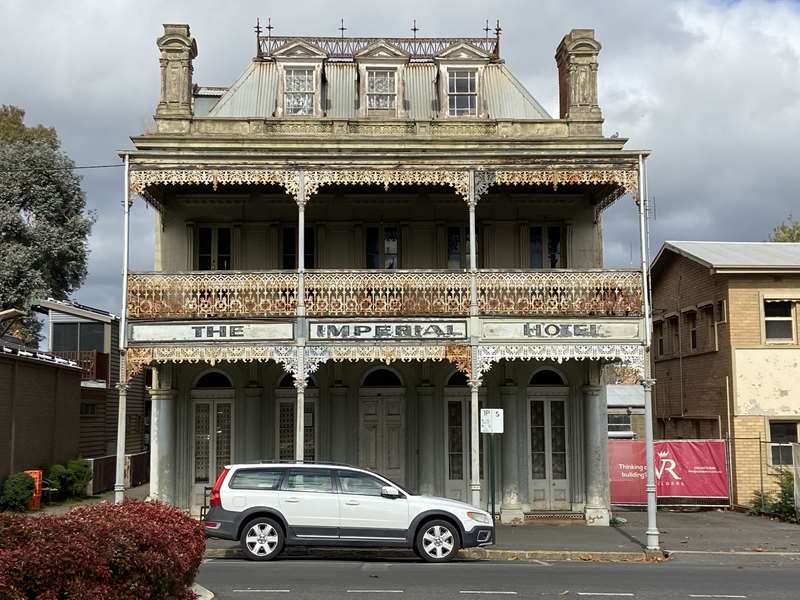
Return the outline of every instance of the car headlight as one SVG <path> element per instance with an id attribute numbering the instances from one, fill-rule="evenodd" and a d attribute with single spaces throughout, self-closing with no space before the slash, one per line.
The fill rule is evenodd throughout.
<path id="1" fill-rule="evenodd" d="M 487 514 L 480 512 L 476 512 L 468 511 L 467 516 L 468 518 L 478 522 L 487 524 L 491 523 L 491 519 Z"/>

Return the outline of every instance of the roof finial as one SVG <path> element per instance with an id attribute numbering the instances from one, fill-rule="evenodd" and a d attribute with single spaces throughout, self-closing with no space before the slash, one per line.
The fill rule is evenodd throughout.
<path id="1" fill-rule="evenodd" d="M 257 16 L 257 23 L 254 29 L 256 36 L 256 41 L 257 49 L 256 56 L 260 58 L 261 56 L 260 36 L 262 31 L 259 18 Z"/>
<path id="2" fill-rule="evenodd" d="M 500 22 L 498 18 L 496 22 L 495 33 L 495 49 L 494 54 L 499 60 L 500 52 L 500 36 L 502 29 L 500 26 Z"/>
<path id="3" fill-rule="evenodd" d="M 338 29 L 341 33 L 341 38 L 344 39 L 344 33 L 347 29 L 344 25 L 343 17 L 340 21 L 341 23 L 339 28 Z"/>
<path id="4" fill-rule="evenodd" d="M 489 31 L 490 33 L 491 29 L 488 24 L 488 19 L 486 19 L 485 22 L 485 26 L 483 29 L 483 30 L 485 33 L 486 40 L 488 41 L 489 35 Z"/>
<path id="5" fill-rule="evenodd" d="M 413 23 L 411 30 L 413 33 L 413 38 L 416 39 L 417 35 L 417 31 L 419 31 L 419 29 L 416 25 L 416 18 L 415 20 L 414 18 Z"/>

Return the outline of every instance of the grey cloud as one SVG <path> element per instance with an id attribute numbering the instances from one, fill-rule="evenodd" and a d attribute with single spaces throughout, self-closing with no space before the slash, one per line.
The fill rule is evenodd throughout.
<path id="1" fill-rule="evenodd" d="M 338 4 L 320 0 L 283 3 L 174 0 L 170 2 L 109 0 L 56 3 L 43 0 L 11 0 L 0 5 L 0 102 L 20 105 L 28 111 L 28 121 L 56 126 L 66 151 L 80 164 L 118 162 L 116 151 L 131 146 L 128 137 L 146 129 L 157 102 L 159 80 L 155 41 L 164 22 L 189 22 L 199 47 L 194 79 L 202 84 L 231 84 L 256 50 L 252 30 L 256 16 L 272 18 L 276 34 L 334 35 L 342 17 L 350 35 L 406 35 L 415 17 L 422 36 L 481 35 L 484 19 L 500 18 L 503 29 L 502 53 L 509 65 L 551 114 L 557 114 L 556 70 L 553 55 L 561 36 L 573 27 L 593 27 L 601 43 L 600 92 L 606 131 L 630 138 L 629 148 L 651 148 L 650 189 L 657 202 L 651 247 L 655 250 L 664 238 L 764 240 L 773 225 L 798 208 L 795 139 L 800 129 L 800 40 L 800 8 L 793 2 L 624 0 L 564 2 L 556 0 L 486 2 L 474 0 L 442 2 L 411 0 L 399 4 L 361 0 Z M 89 203 L 99 214 L 91 239 L 90 275 L 77 297 L 80 301 L 118 312 L 120 300 L 122 172 L 118 169 L 83 172 Z M 603 215 L 606 265 L 627 266 L 638 264 L 638 226 L 635 204 L 625 196 Z M 132 211 L 132 269 L 152 268 L 153 213 L 139 200 Z"/>

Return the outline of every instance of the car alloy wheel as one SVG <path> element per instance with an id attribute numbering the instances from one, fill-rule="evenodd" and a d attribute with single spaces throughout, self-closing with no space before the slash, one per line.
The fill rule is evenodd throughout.
<path id="1" fill-rule="evenodd" d="M 418 534 L 417 547 L 420 556 L 425 560 L 431 562 L 443 562 L 451 560 L 457 553 L 459 546 L 457 534 L 452 525 L 445 521 L 437 520 L 425 524 Z"/>
<path id="2" fill-rule="evenodd" d="M 283 533 L 279 525 L 273 520 L 266 518 L 258 518 L 246 524 L 241 541 L 242 549 L 246 557 L 252 560 L 270 560 L 279 553 L 283 545 Z"/>

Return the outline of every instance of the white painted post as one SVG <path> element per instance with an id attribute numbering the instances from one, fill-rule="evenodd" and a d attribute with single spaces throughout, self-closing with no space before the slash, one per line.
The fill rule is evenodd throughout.
<path id="1" fill-rule="evenodd" d="M 469 382 L 471 395 L 470 410 L 470 462 L 471 468 L 470 481 L 470 503 L 477 508 L 481 506 L 480 456 L 479 447 L 480 436 L 479 389 L 481 384 L 480 380 L 473 379 Z M 475 357 L 477 348 L 473 346 L 473 369 L 476 362 Z"/>
<path id="2" fill-rule="evenodd" d="M 296 399 L 295 416 L 295 460 L 298 462 L 304 462 L 304 414 L 305 400 L 304 396 L 306 384 L 304 358 L 304 346 L 297 346 L 297 372 L 295 375 Z"/>
<path id="3" fill-rule="evenodd" d="M 305 408 L 305 392 L 306 382 L 305 373 L 304 348 L 305 343 L 304 334 L 305 300 L 304 275 L 305 265 L 305 207 L 306 203 L 305 184 L 305 171 L 299 171 L 299 188 L 297 201 L 298 207 L 297 256 L 298 287 L 296 336 L 297 340 L 297 368 L 295 374 L 296 399 L 295 416 L 295 461 L 304 462 L 304 440 L 305 426 L 304 422 Z"/>
<path id="4" fill-rule="evenodd" d="M 119 342 L 120 360 L 118 390 L 118 412 L 116 458 L 116 468 L 114 492 L 114 500 L 117 505 L 123 502 L 125 486 L 124 478 L 125 458 L 127 379 L 126 354 L 127 338 L 127 325 L 126 321 L 127 309 L 127 282 L 129 258 L 129 231 L 130 223 L 129 218 L 130 208 L 129 185 L 129 155 L 125 153 L 124 162 L 123 226 L 123 258 L 122 281 L 122 301 L 119 324 Z"/>
<path id="5" fill-rule="evenodd" d="M 638 200 L 640 233 L 640 243 L 642 278 L 642 289 L 645 337 L 644 350 L 644 365 L 645 375 L 642 382 L 644 388 L 645 404 L 646 478 L 647 514 L 646 546 L 648 550 L 658 551 L 660 547 L 659 532 L 657 526 L 657 514 L 656 489 L 654 465 L 654 443 L 652 397 L 652 390 L 655 380 L 649 377 L 650 371 L 651 338 L 652 334 L 652 319 L 650 299 L 647 211 L 646 167 L 644 155 L 639 154 L 639 196 Z"/>
<path id="6" fill-rule="evenodd" d="M 794 503 L 797 517 L 800 517 L 800 444 L 794 443 L 792 446 L 793 466 L 794 472 Z"/>
<path id="7" fill-rule="evenodd" d="M 474 373 L 474 369 L 477 364 L 477 352 L 478 338 L 475 334 L 478 324 L 477 285 L 476 218 L 475 174 L 474 170 L 469 170 L 469 194 L 468 198 L 469 218 L 469 242 L 470 247 L 469 258 L 470 284 L 470 318 L 472 366 L 471 380 L 469 382 L 470 390 L 470 503 L 474 506 L 479 507 L 481 502 L 480 459 L 479 446 L 480 439 L 479 416 L 479 390 L 481 383 L 479 376 Z"/>

